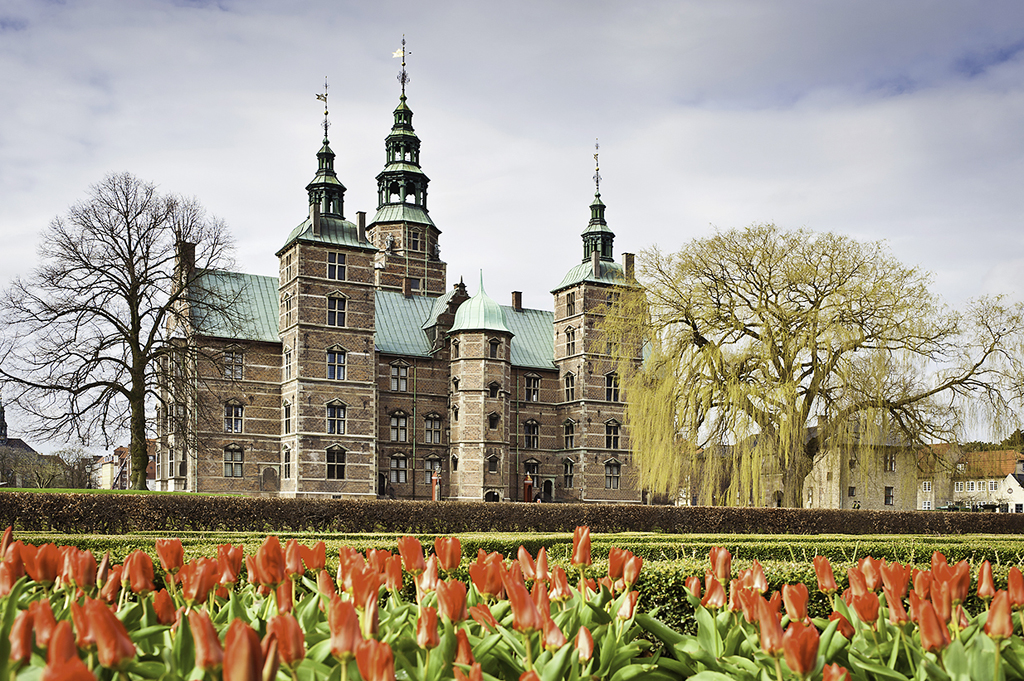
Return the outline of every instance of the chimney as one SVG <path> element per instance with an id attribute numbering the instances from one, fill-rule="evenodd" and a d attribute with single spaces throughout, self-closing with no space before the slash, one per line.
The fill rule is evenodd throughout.
<path id="1" fill-rule="evenodd" d="M 512 306 L 515 311 L 520 312 L 522 311 L 522 292 L 518 291 L 512 291 Z"/>
<path id="2" fill-rule="evenodd" d="M 627 280 L 632 280 L 635 278 L 634 261 L 634 253 L 623 253 L 623 263 L 625 276 Z"/>
<path id="3" fill-rule="evenodd" d="M 596 278 L 601 276 L 600 254 L 599 250 L 596 248 L 592 251 L 591 256 L 593 274 Z"/>
<path id="4" fill-rule="evenodd" d="M 403 281 L 403 293 L 406 298 L 412 297 L 412 278 L 406 277 Z"/>
<path id="5" fill-rule="evenodd" d="M 361 243 L 366 240 L 366 211 L 358 211 L 356 214 L 357 218 L 358 239 Z"/>
<path id="6" fill-rule="evenodd" d="M 321 214 L 320 209 L 320 205 L 318 201 L 315 201 L 310 204 L 310 217 L 313 235 L 318 237 L 321 233 L 321 229 L 320 218 Z"/>

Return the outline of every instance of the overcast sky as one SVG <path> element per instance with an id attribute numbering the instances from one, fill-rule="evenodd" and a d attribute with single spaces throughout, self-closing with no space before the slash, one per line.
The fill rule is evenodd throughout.
<path id="1" fill-rule="evenodd" d="M 799 1 L 545 2 L 133 1 L 0 1 L 0 285 L 34 267 L 38 233 L 108 172 L 129 171 L 169 191 L 195 196 L 234 232 L 240 270 L 276 276 L 275 252 L 308 211 L 304 187 L 314 174 L 322 110 L 314 95 L 330 77 L 331 141 L 339 177 L 346 186 L 346 217 L 376 210 L 375 182 L 399 93 L 397 49 L 404 33 L 410 45 L 408 95 L 430 185 L 429 212 L 439 228 L 450 284 L 464 276 L 472 291 L 482 267 L 489 295 L 507 305 L 513 290 L 523 290 L 525 306 L 551 309 L 550 289 L 582 256 L 580 234 L 589 219 L 595 137 L 601 140 L 602 193 L 617 255 L 651 246 L 674 250 L 691 238 L 760 221 L 888 241 L 899 259 L 935 272 L 935 289 L 954 305 L 988 292 L 1021 295 L 1024 264 L 1024 3 L 891 0 L 848 2 Z"/>

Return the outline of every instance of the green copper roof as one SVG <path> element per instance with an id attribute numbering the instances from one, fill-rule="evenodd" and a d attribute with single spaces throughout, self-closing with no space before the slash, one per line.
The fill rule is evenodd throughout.
<path id="1" fill-rule="evenodd" d="M 569 270 L 559 285 L 552 289 L 552 293 L 585 281 L 613 285 L 622 285 L 626 283 L 622 267 L 619 263 L 604 261 L 600 261 L 600 276 L 594 276 L 591 259 L 588 259 Z"/>
<path id="2" fill-rule="evenodd" d="M 434 226 L 434 224 L 426 211 L 420 206 L 409 204 L 385 204 L 379 208 L 370 224 L 401 222 L 408 222 Z"/>
<path id="3" fill-rule="evenodd" d="M 321 231 L 319 235 L 313 235 L 311 219 L 308 218 L 298 225 L 288 236 L 284 245 L 276 254 L 279 255 L 296 240 L 311 243 L 359 247 L 365 249 L 376 250 L 367 240 L 360 241 L 357 226 L 352 222 L 335 217 L 323 215 L 320 217 Z"/>
<path id="4" fill-rule="evenodd" d="M 431 343 L 422 328 L 423 321 L 430 315 L 435 299 L 423 296 L 406 297 L 400 292 L 375 290 L 376 322 L 375 344 L 377 351 L 390 354 L 426 357 L 430 355 Z"/>
<path id="5" fill-rule="evenodd" d="M 455 318 L 450 333 L 471 330 L 487 330 L 511 333 L 506 325 L 502 308 L 486 294 L 483 285 L 483 279 L 482 274 L 478 293 L 461 304 L 456 312 Z"/>
<path id="6" fill-rule="evenodd" d="M 197 302 L 192 309 L 192 323 L 197 333 L 207 336 L 234 339 L 273 342 L 279 342 L 278 323 L 279 319 L 278 292 L 278 279 L 274 277 L 219 271 L 201 272 L 193 289 Z"/>
<path id="7" fill-rule="evenodd" d="M 421 328 L 426 329 L 437 324 L 437 319 L 447 308 L 450 300 L 457 292 L 456 287 L 448 290 L 445 294 L 435 299 L 427 318 L 422 324 Z"/>
<path id="8" fill-rule="evenodd" d="M 554 333 L 553 329 L 554 319 L 553 312 L 541 310 L 527 309 L 516 311 L 512 307 L 502 306 L 506 323 L 514 337 L 511 346 L 511 365 L 516 366 L 551 370 L 554 366 Z"/>

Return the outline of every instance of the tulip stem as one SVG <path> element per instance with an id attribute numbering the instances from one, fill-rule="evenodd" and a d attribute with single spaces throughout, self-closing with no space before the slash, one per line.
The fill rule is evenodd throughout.
<path id="1" fill-rule="evenodd" d="M 532 648 L 531 647 L 530 634 L 527 632 L 524 637 L 524 641 L 526 657 L 527 666 L 526 667 L 527 671 L 533 670 Z"/>
<path id="2" fill-rule="evenodd" d="M 776 656 L 774 659 L 775 663 L 775 668 L 777 677 L 777 681 L 783 681 L 783 677 L 780 658 Z"/>
<path id="3" fill-rule="evenodd" d="M 993 679 L 995 681 L 999 681 L 1005 677 L 1002 672 L 1000 655 L 1001 657 L 1001 648 L 1002 640 L 995 640 L 995 666 Z"/>
<path id="4" fill-rule="evenodd" d="M 917 669 L 912 654 L 910 653 L 910 649 L 905 638 L 905 633 L 902 627 L 899 627 L 900 635 L 900 639 L 904 649 L 907 653 L 907 658 L 910 664 L 912 671 L 912 677 L 917 677 Z"/>

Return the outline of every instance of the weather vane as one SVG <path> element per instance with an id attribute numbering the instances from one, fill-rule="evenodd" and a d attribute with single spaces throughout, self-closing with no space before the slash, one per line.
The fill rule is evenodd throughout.
<path id="1" fill-rule="evenodd" d="M 406 41 L 403 33 L 402 46 L 400 49 L 393 52 L 393 58 L 402 57 L 401 70 L 397 78 L 401 84 L 403 97 L 405 94 L 405 86 L 410 80 L 410 79 L 406 70 L 406 56 L 413 53 L 406 50 Z"/>
<path id="2" fill-rule="evenodd" d="M 599 142 L 595 139 L 595 152 L 594 156 L 595 164 L 595 174 L 593 178 L 595 182 L 596 189 L 596 193 L 599 194 L 600 192 L 600 183 L 601 177 L 599 171 Z"/>
<path id="3" fill-rule="evenodd" d="M 328 118 L 328 80 L 326 75 L 323 94 L 316 94 L 317 99 L 324 102 L 324 120 L 322 126 L 324 129 L 325 135 L 325 139 L 327 138 L 328 130 L 330 124 Z"/>

